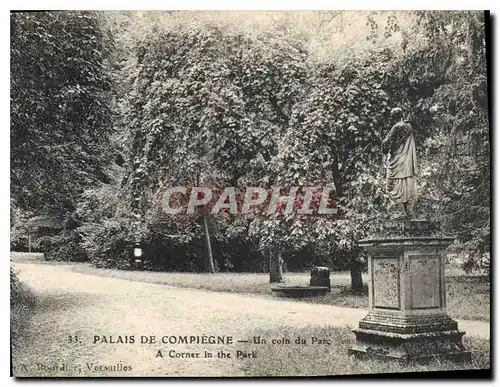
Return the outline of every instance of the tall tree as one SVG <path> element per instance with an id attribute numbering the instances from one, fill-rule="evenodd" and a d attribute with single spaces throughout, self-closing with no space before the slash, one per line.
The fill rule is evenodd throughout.
<path id="1" fill-rule="evenodd" d="M 244 184 L 266 178 L 266 165 L 276 148 L 276 138 L 285 130 L 294 95 L 300 91 L 300 82 L 304 73 L 302 62 L 304 58 L 303 52 L 292 44 L 267 37 L 253 38 L 218 28 L 184 28 L 167 29 L 146 37 L 138 49 L 137 69 L 133 78 L 134 86 L 129 98 L 127 115 L 131 124 L 130 139 L 129 172 L 123 184 L 130 197 L 131 203 L 153 196 L 167 186 L 211 186 Z M 207 212 L 201 212 L 200 227 L 205 233 L 208 253 L 210 251 L 210 223 Z M 208 258 L 209 269 L 214 266 Z"/>
<path id="2" fill-rule="evenodd" d="M 423 50 L 415 52 L 410 49 L 407 55 L 415 55 L 418 59 L 427 61 L 427 66 L 418 68 L 411 66 L 405 69 L 409 76 L 421 75 L 421 79 L 440 78 L 440 82 L 433 90 L 432 95 L 421 95 L 416 105 L 419 110 L 428 112 L 434 129 L 425 143 L 426 171 L 428 175 L 428 193 L 438 202 L 436 206 L 443 217 L 447 230 L 457 236 L 459 242 L 458 251 L 464 252 L 466 257 L 465 269 L 474 268 L 490 250 L 490 209 L 491 165 L 486 54 L 485 14 L 480 11 L 452 12 L 419 12 L 416 27 L 425 37 L 428 43 Z"/>
<path id="3" fill-rule="evenodd" d="M 333 186 L 337 198 L 338 216 L 333 219 L 314 217 L 290 220 L 288 225 L 282 225 L 289 231 L 286 240 L 295 240 L 297 248 L 316 243 L 328 243 L 339 258 L 348 260 L 352 273 L 353 290 L 362 289 L 361 270 L 356 244 L 380 209 L 384 196 L 380 191 L 381 181 L 371 176 L 378 175 L 382 159 L 381 146 L 382 130 L 385 126 L 390 100 L 382 86 L 387 57 L 385 52 L 376 52 L 365 58 L 354 58 L 347 64 L 320 64 L 311 70 L 304 99 L 295 106 L 290 127 L 280 144 L 279 151 L 273 163 L 279 181 L 286 182 L 290 185 Z M 360 189 L 364 190 L 365 200 L 359 201 Z M 376 200 L 374 194 L 377 190 L 380 195 Z"/>

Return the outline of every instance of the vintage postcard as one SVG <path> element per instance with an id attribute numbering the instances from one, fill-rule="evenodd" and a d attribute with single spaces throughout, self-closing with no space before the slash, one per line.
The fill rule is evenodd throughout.
<path id="1" fill-rule="evenodd" d="M 490 252 L 491 188 L 489 96 L 490 14 L 486 11 L 62 11 L 10 12 L 10 168 L 11 353 L 13 377 L 288 377 L 396 374 L 435 375 L 466 370 L 470 375 L 488 377 L 490 373 Z"/>

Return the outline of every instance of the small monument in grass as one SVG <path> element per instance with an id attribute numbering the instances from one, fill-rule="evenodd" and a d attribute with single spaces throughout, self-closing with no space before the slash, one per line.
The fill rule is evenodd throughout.
<path id="1" fill-rule="evenodd" d="M 330 269 L 327 267 L 314 267 L 311 271 L 310 284 L 308 285 L 279 285 L 270 289 L 275 293 L 285 297 L 299 298 L 304 297 L 311 297 L 324 295 L 331 291 L 330 274 Z"/>
<path id="2" fill-rule="evenodd" d="M 314 267 L 311 271 L 310 286 L 313 286 L 328 287 L 329 290 L 331 290 L 330 274 L 330 269 L 327 267 Z"/>
<path id="3" fill-rule="evenodd" d="M 414 217 L 413 205 L 417 198 L 415 183 L 417 164 L 414 135 L 411 125 L 403 120 L 401 109 L 397 108 L 390 113 L 396 122 L 382 143 L 390 153 L 387 169 L 387 183 L 389 192 L 394 204 L 401 207 L 401 211 L 393 214 L 369 237 L 358 242 L 369 253 L 368 264 L 369 286 L 369 314 L 359 322 L 359 326 L 353 331 L 356 336 L 356 344 L 349 352 L 359 358 L 371 357 L 407 361 L 428 360 L 434 358 L 445 358 L 455 360 L 470 360 L 470 352 L 467 352 L 462 343 L 462 337 L 465 333 L 458 330 L 457 322 L 450 318 L 446 312 L 445 263 L 444 249 L 453 242 L 454 238 L 441 233 L 439 221 Z"/>

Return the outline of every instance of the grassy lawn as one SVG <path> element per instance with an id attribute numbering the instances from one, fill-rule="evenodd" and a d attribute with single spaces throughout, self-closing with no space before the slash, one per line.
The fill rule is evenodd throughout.
<path id="1" fill-rule="evenodd" d="M 401 365 L 394 362 L 389 362 L 373 360 L 360 361 L 348 355 L 348 350 L 355 342 L 354 336 L 348 328 L 326 327 L 319 328 L 315 327 L 298 328 L 284 327 L 277 330 L 263 330 L 253 333 L 269 340 L 267 344 L 248 344 L 248 351 L 257 350 L 257 358 L 243 363 L 242 367 L 247 376 L 305 376 L 361 374 L 434 371 L 469 369 L 490 369 L 490 345 L 488 340 L 471 337 L 464 337 L 464 345 L 472 354 L 472 361 L 468 363 L 457 364 L 447 361 L 433 361 L 425 365 Z M 310 339 L 314 337 L 331 340 L 332 345 L 310 345 Z M 292 344 L 269 344 L 271 338 L 288 338 Z M 308 345 L 295 345 L 294 340 L 299 336 L 308 340 Z"/>
<path id="2" fill-rule="evenodd" d="M 459 319 L 471 320 L 490 321 L 490 286 L 489 277 L 485 276 L 465 275 L 466 274 L 458 275 L 454 274 L 446 276 L 447 306 L 447 310 L 451 317 Z M 325 296 L 308 299 L 303 299 L 303 301 L 357 308 L 368 308 L 368 296 L 352 295 L 348 287 L 343 287 L 337 292 L 333 291 Z"/>
<path id="3" fill-rule="evenodd" d="M 269 274 L 265 273 L 219 273 L 215 274 L 195 273 L 169 272 L 159 272 L 124 270 L 95 268 L 88 265 L 82 265 L 74 264 L 73 270 L 80 273 L 124 279 L 141 282 L 160 284 L 172 286 L 226 292 L 256 294 L 272 294 L 271 288 L 274 286 L 269 283 Z M 284 284 L 293 285 L 305 285 L 309 283 L 310 276 L 309 273 L 285 273 Z M 345 287 L 349 286 L 350 280 L 350 276 L 348 272 L 337 272 L 332 275 L 332 286 L 339 291 Z"/>
<path id="4" fill-rule="evenodd" d="M 73 264 L 73 270 L 81 273 L 122 279 L 180 287 L 209 290 L 214 291 L 266 295 L 272 296 L 268 273 L 218 273 L 214 275 L 199 273 L 181 273 L 165 272 L 131 271 L 112 269 L 98 269 L 85 264 Z M 482 276 L 468 276 L 454 269 L 447 276 L 447 306 L 448 312 L 453 318 L 486 321 L 490 321 L 490 285 L 488 277 Z M 350 278 L 349 272 L 331 272 L 332 292 L 324 296 L 300 299 L 299 301 L 357 308 L 368 308 L 368 295 L 354 295 L 349 292 Z M 285 273 L 285 284 L 294 285 L 304 285 L 309 283 L 309 273 Z M 364 274 L 363 279 L 366 284 L 367 278 Z"/>
<path id="5" fill-rule="evenodd" d="M 490 321 L 490 284 L 489 277 L 483 276 L 452 276 L 447 278 L 447 309 L 452 317 L 473 320 Z"/>

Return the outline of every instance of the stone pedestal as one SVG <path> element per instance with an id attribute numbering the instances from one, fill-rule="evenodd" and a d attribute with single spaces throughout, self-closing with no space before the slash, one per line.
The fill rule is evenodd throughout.
<path id="1" fill-rule="evenodd" d="M 367 250 L 369 254 L 368 268 L 369 280 L 369 314 L 359 322 L 359 327 L 353 331 L 356 336 L 356 344 L 349 352 L 359 358 L 374 357 L 407 361 L 425 361 L 436 357 L 457 360 L 470 360 L 470 353 L 465 350 L 462 343 L 463 332 L 458 331 L 457 323 L 446 314 L 446 299 L 444 263 L 445 259 L 443 251 L 454 239 L 440 234 L 438 224 L 434 222 L 414 220 L 401 220 L 385 223 L 381 229 L 372 237 L 359 241 L 359 245 Z"/>

